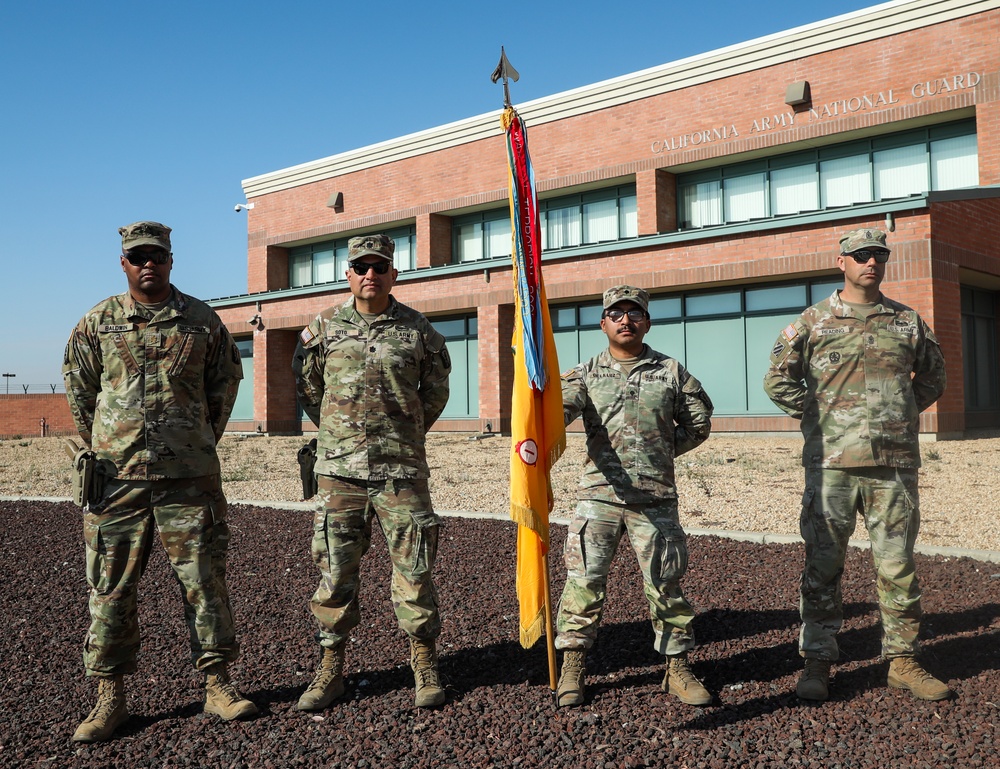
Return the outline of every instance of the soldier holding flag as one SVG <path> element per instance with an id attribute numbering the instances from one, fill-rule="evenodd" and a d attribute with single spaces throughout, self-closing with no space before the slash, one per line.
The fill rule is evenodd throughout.
<path id="1" fill-rule="evenodd" d="M 654 648 L 667 659 L 662 688 L 689 705 L 708 705 L 712 697 L 690 670 L 686 654 L 694 646 L 693 611 L 679 587 L 687 566 L 686 538 L 679 522 L 674 470 L 675 457 L 700 445 L 710 434 L 713 404 L 699 382 L 676 360 L 652 349 L 642 341 L 650 328 L 649 295 L 641 288 L 623 285 L 610 288 L 604 294 L 601 327 L 610 342 L 607 350 L 562 375 L 562 395 L 566 425 L 582 415 L 587 436 L 588 461 L 581 482 L 580 500 L 566 536 L 565 555 L 567 578 L 558 609 L 556 647 L 565 651 L 556 699 L 559 707 L 583 704 L 585 697 L 585 654 L 594 644 L 606 596 L 607 575 L 623 532 L 626 528 L 639 562 L 655 634 Z"/>

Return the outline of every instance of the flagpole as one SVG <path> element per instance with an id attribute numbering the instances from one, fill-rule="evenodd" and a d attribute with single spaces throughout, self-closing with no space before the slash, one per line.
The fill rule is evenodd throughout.
<path id="1" fill-rule="evenodd" d="M 541 552 L 541 585 L 543 592 L 542 600 L 543 604 L 542 619 L 544 626 L 543 630 L 546 640 L 549 675 L 549 684 L 552 695 L 553 706 L 558 707 L 557 694 L 557 670 L 553 626 L 548 553 L 548 536 L 547 532 L 548 522 L 547 517 L 552 508 L 551 489 L 548 478 L 548 464 L 546 464 L 545 474 L 548 491 L 547 508 L 544 513 L 545 534 L 544 541 L 535 525 L 524 527 L 533 532 L 539 543 Z M 505 51 L 502 46 L 500 60 L 490 79 L 495 83 L 502 79 L 504 91 L 504 104 L 505 110 L 503 122 L 506 129 L 510 132 L 510 127 L 506 122 L 508 110 L 516 115 L 511 103 L 508 80 L 512 79 L 516 82 L 519 78 L 519 74 L 506 57 Z M 512 237 L 517 240 L 517 224 L 518 218 L 515 214 L 514 173 L 513 159 L 511 163 L 511 201 Z M 541 267 L 538 263 L 538 283 L 541 294 L 541 303 L 546 306 L 544 320 L 539 319 L 548 334 L 548 342 L 551 342 L 551 330 L 548 324 L 547 304 L 541 279 Z M 521 627 L 522 637 L 522 644 L 527 647 L 538 638 L 533 630 L 526 636 L 523 623 Z M 544 441 L 545 449 L 537 460 L 548 463 L 553 460 L 548 453 L 550 448 L 548 441 Z M 516 255 L 519 247 L 514 247 L 512 253 L 515 263 L 515 281 L 516 285 L 518 272 Z M 562 408 L 558 407 L 558 427 L 562 429 Z M 559 445 L 555 457 L 562 453 L 564 446 L 564 436 Z M 515 296 L 516 306 L 520 306 L 526 297 Z M 556 381 L 547 383 L 551 392 L 551 387 L 559 387 L 557 378 Z M 534 201 L 533 180 L 530 185 L 530 198 Z M 517 340 L 516 344 L 523 350 L 524 346 L 523 340 Z M 538 408 L 542 408 L 542 402 L 545 396 L 539 396 Z M 532 231 L 537 227 L 537 217 L 532 224 Z M 527 160 L 526 141 L 524 145 L 525 160 Z M 527 504 L 529 511 L 538 507 Z M 543 435 L 545 431 L 544 426 L 536 424 L 536 428 L 541 426 Z M 553 362 L 555 359 L 554 348 L 551 352 Z M 536 211 L 534 202 L 532 202 L 532 211 Z M 543 376 L 542 390 L 544 390 L 545 385 Z M 537 260 L 538 252 L 534 251 L 534 255 Z M 519 546 L 519 560 L 522 554 Z M 536 249 L 538 241 L 533 241 Z M 518 526 L 524 526 L 523 522 L 519 522 Z M 536 438 L 540 437 L 538 433 L 534 433 Z M 512 514 L 513 512 L 513 494 L 512 496 Z M 529 163 L 529 177 L 530 175 L 530 161 Z M 537 629 L 537 623 L 533 626 Z M 514 293 L 518 291 L 517 286 Z M 533 328 L 531 333 L 535 333 Z M 532 408 L 532 413 L 536 413 Z M 541 409 L 544 414 L 545 409 Z M 524 609 L 522 604 L 522 614 Z M 533 616 L 538 617 L 537 613 Z"/>
<path id="2" fill-rule="evenodd" d="M 549 674 L 549 684 L 553 697 L 553 703 L 557 706 L 556 696 L 557 686 L 557 678 L 556 653 L 554 643 L 553 624 L 549 576 L 548 548 L 542 557 L 543 564 L 542 568 L 544 597 L 546 632 L 546 640 Z"/>

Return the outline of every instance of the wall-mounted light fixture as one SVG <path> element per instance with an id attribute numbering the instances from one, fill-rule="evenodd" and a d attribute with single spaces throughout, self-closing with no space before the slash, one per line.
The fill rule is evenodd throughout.
<path id="1" fill-rule="evenodd" d="M 803 80 L 791 83 L 786 87 L 785 102 L 788 105 L 793 107 L 807 104 L 811 102 L 810 85 L 808 81 Z"/>
<path id="2" fill-rule="evenodd" d="M 343 192 L 336 192 L 330 196 L 326 206 L 331 208 L 337 213 L 343 212 L 344 208 L 344 197 Z"/>

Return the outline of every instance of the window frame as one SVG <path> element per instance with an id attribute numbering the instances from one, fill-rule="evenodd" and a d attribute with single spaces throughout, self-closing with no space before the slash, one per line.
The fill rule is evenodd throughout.
<path id="1" fill-rule="evenodd" d="M 977 164 L 975 184 L 970 186 L 978 186 L 978 137 L 974 118 L 822 147 L 812 150 L 801 150 L 768 158 L 677 175 L 676 192 L 678 229 L 684 231 L 764 219 L 777 219 L 809 212 L 852 207 L 921 194 L 940 189 L 955 189 L 964 187 L 940 186 L 936 170 L 935 143 L 972 136 Z M 884 196 L 877 195 L 881 190 L 882 154 L 894 150 L 917 147 L 923 148 L 925 190 Z M 774 172 L 811 166 L 812 170 L 817 208 L 805 208 L 775 214 L 777 189 L 772 176 Z M 757 190 L 764 216 L 747 216 L 741 212 L 748 207 L 744 202 L 738 214 L 732 212 L 731 195 L 727 194 L 727 181 L 741 180 L 758 173 L 764 173 L 763 189 Z M 824 176 L 824 171 L 852 158 L 862 159 L 867 171 L 861 187 L 830 203 L 830 186 L 836 177 Z M 852 182 L 845 177 L 842 188 L 846 190 Z M 803 176 L 799 184 L 809 184 Z"/>

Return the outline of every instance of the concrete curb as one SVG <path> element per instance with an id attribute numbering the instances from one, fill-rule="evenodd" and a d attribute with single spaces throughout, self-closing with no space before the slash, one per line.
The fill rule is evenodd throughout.
<path id="1" fill-rule="evenodd" d="M 686 533 L 690 536 L 715 536 L 734 540 L 763 544 L 789 544 L 802 543 L 802 538 L 796 535 L 711 529 L 687 528 Z M 965 557 L 985 562 L 1000 563 L 1000 551 L 980 550 L 955 547 L 923 545 L 918 544 L 915 548 L 916 552 L 927 555 L 938 555 L 946 557 Z M 248 500 L 229 500 L 229 504 L 237 504 L 256 507 L 313 512 L 314 504 L 310 502 L 295 502 Z M 510 521 L 510 517 L 505 514 L 464 511 L 438 511 L 442 517 L 452 517 L 504 521 Z M 23 501 L 28 502 L 34 501 L 60 503 L 72 501 L 66 497 L 22 497 L 0 496 L 0 501 L 9 502 Z M 850 540 L 849 545 L 858 548 L 870 548 L 870 543 L 866 540 Z M 561 517 L 550 517 L 550 523 L 557 525 L 567 525 L 569 520 Z"/>

